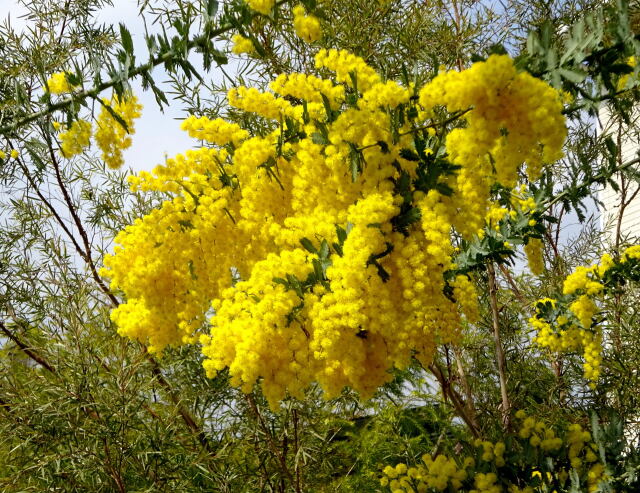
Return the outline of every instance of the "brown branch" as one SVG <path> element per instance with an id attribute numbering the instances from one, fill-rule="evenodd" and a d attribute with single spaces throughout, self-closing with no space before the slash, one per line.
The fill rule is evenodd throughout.
<path id="1" fill-rule="evenodd" d="M 43 357 L 41 356 L 31 348 L 29 347 L 23 342 L 11 331 L 7 328 L 4 322 L 0 321 L 0 330 L 12 341 L 30 358 L 44 368 L 55 375 L 56 369 Z"/>
<path id="2" fill-rule="evenodd" d="M 297 409 L 293 409 L 292 412 L 293 417 L 294 433 L 294 445 L 295 453 L 294 468 L 296 476 L 296 481 L 295 485 L 296 491 L 302 491 L 301 486 L 301 471 L 299 465 L 298 457 L 299 449 L 298 424 L 298 413 Z"/>
<path id="3" fill-rule="evenodd" d="M 557 259 L 559 256 L 558 249 L 557 245 L 559 244 L 560 240 L 561 227 L 562 219 L 565 213 L 566 213 L 566 209 L 563 205 L 560 209 L 559 213 L 557 215 L 557 224 L 555 228 L 554 240 L 551 244 L 554 251 L 555 258 L 553 263 L 554 267 L 557 263 Z"/>
<path id="4" fill-rule="evenodd" d="M 102 292 L 108 296 L 113 306 L 118 306 L 119 302 L 102 280 L 91 257 L 91 247 L 86 230 L 79 216 L 64 182 L 51 140 L 49 135 L 45 131 L 50 156 L 54 169 L 57 182 L 62 193 L 66 205 L 81 236 L 84 247 L 80 246 L 75 238 L 51 203 L 43 196 L 24 163 L 20 162 L 26 177 L 38 196 L 52 213 L 61 227 L 70 238 L 77 252 L 90 268 L 92 276 L 99 286 Z M 179 399 L 161 372 L 158 362 L 143 347 L 144 356 L 150 361 L 152 368 L 152 373 L 161 385 L 169 395 L 172 402 L 178 407 L 178 411 L 188 428 L 195 433 L 199 441 L 209 453 L 214 454 L 213 449 L 203 430 L 198 425 L 187 409 L 181 404 Z M 45 367 L 48 363 L 32 350 L 25 348 L 25 353 Z M 49 371 L 54 371 L 49 365 Z M 36 358 L 43 360 L 43 364 Z"/>
<path id="5" fill-rule="evenodd" d="M 476 424 L 476 415 L 473 394 L 468 380 L 466 374 L 462 360 L 462 353 L 459 347 L 454 345 L 453 348 L 458 375 L 463 388 L 466 400 L 464 401 L 465 407 L 470 418 Z"/>
<path id="6" fill-rule="evenodd" d="M 615 253 L 616 257 L 619 256 L 619 251 L 621 236 L 621 230 L 622 222 L 626 206 L 626 195 L 627 189 L 624 174 L 620 173 L 621 184 L 620 189 L 620 210 L 617 219 L 615 238 Z M 617 140 L 617 146 L 618 152 L 616 158 L 618 165 L 622 164 L 622 126 L 620 122 L 618 125 Z"/>
<path id="7" fill-rule="evenodd" d="M 283 474 L 286 476 L 290 483 L 295 489 L 296 493 L 302 493 L 287 466 L 286 462 L 286 458 L 284 454 L 280 454 L 271 433 L 267 427 L 265 422 L 251 394 L 247 394 L 246 399 L 250 407 L 258 420 L 258 421 L 263 432 L 267 438 L 268 443 L 272 453 L 277 460 Z"/>
<path id="8" fill-rule="evenodd" d="M 445 401 L 449 399 L 453 405 L 457 413 L 467 426 L 475 438 L 480 437 L 480 430 L 477 422 L 475 416 L 469 415 L 466 407 L 461 397 L 446 378 L 442 370 L 436 362 L 435 362 L 428 366 L 429 371 L 436 377 L 441 387 Z"/>
<path id="9" fill-rule="evenodd" d="M 67 189 L 61 174 L 60 167 L 53 148 L 51 137 L 48 132 L 44 131 L 46 138 L 50 157 L 53 165 L 58 185 L 63 195 L 64 200 L 81 237 L 84 247 L 84 254 L 83 258 L 89 267 L 93 277 L 100 288 L 110 300 L 113 306 L 117 307 L 119 303 L 117 299 L 106 285 L 98 273 L 94 262 L 91 256 L 91 245 L 85 228 Z"/>
<path id="10" fill-rule="evenodd" d="M 509 285 L 509 286 L 513 292 L 514 296 L 519 300 L 524 307 L 532 305 L 525 299 L 508 269 L 504 265 L 500 264 L 498 266 L 505 279 Z"/>
<path id="11" fill-rule="evenodd" d="M 502 402 L 501 406 L 502 422 L 505 430 L 509 429 L 510 425 L 510 403 L 507 390 L 506 361 L 500 335 L 500 330 L 499 311 L 497 297 L 498 290 L 493 262 L 487 262 L 487 270 L 489 285 L 489 293 L 492 317 L 493 334 L 496 351 L 496 360 L 499 378 L 501 397 Z"/>
<path id="12" fill-rule="evenodd" d="M 106 462 L 107 469 L 109 469 L 112 476 L 118 488 L 119 493 L 126 493 L 126 489 L 120 471 L 117 471 L 113 465 L 107 439 L 103 437 L 103 442 L 104 446 Z"/>
<path id="13" fill-rule="evenodd" d="M 171 401 L 177 408 L 180 415 L 187 426 L 196 436 L 203 448 L 211 455 L 215 457 L 216 453 L 202 428 L 197 424 L 195 420 L 181 402 L 180 398 L 174 391 L 162 373 L 159 363 L 155 359 L 147 350 L 145 346 L 141 345 L 146 358 L 150 362 L 152 374 L 167 393 Z"/>
<path id="14" fill-rule="evenodd" d="M 77 211 L 62 177 L 59 164 L 55 154 L 50 136 L 45 131 L 50 156 L 54 169 L 58 185 L 63 195 L 64 201 L 80 234 L 84 248 L 79 244 L 52 204 L 43 196 L 25 164 L 20 160 L 20 165 L 26 177 L 38 196 L 52 213 L 63 230 L 71 240 L 77 252 L 90 268 L 93 277 L 103 293 L 107 295 L 113 306 L 118 306 L 119 302 L 102 280 L 91 257 L 91 247 L 86 230 Z M 161 385 L 169 395 L 186 425 L 197 437 L 199 442 L 210 454 L 214 454 L 214 450 L 201 427 L 196 422 L 188 410 L 181 404 L 179 399 L 162 373 L 159 364 L 147 351 L 143 345 L 143 352 L 151 364 L 153 374 Z M 55 373 L 55 369 L 43 358 L 20 341 L 11 339 L 32 359 L 53 373 Z M 1 329 L 5 332 L 6 328 L 2 324 Z"/>
<path id="15" fill-rule="evenodd" d="M 462 36 L 462 22 L 460 9 L 459 9 L 457 0 L 453 0 L 452 4 L 454 11 L 454 23 L 456 31 L 455 35 L 456 41 L 456 63 L 459 71 L 463 71 L 463 61 L 461 55 L 462 47 L 463 43 Z"/>

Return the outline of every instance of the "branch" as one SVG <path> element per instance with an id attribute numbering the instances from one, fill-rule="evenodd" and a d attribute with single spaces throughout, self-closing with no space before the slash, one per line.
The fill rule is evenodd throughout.
<path id="1" fill-rule="evenodd" d="M 44 368 L 55 375 L 56 369 L 44 358 L 32 349 L 30 348 L 10 331 L 5 325 L 4 322 L 0 321 L 0 330 L 12 341 L 30 358 Z"/>
<path id="2" fill-rule="evenodd" d="M 70 107 L 75 103 L 83 101 L 88 98 L 96 98 L 103 91 L 118 85 L 125 81 L 143 74 L 160 65 L 184 59 L 185 54 L 202 45 L 204 36 L 200 35 L 188 40 L 185 48 L 177 51 L 171 49 L 159 55 L 150 58 L 148 62 L 128 70 L 124 66 L 120 74 L 107 81 L 102 82 L 91 88 L 74 92 L 70 96 L 55 103 L 47 103 L 46 109 L 31 113 L 10 124 L 0 127 L 0 135 L 10 134 L 21 127 L 28 124 L 56 111 Z M 209 32 L 209 39 L 219 36 L 233 29 L 235 25 L 227 23 Z M 252 13 L 248 22 L 261 14 Z M 281 0 L 275 4 L 278 6 L 286 2 Z"/>
<path id="3" fill-rule="evenodd" d="M 525 299 L 508 269 L 502 264 L 498 264 L 498 266 L 508 283 L 514 295 L 523 306 L 523 307 L 530 307 L 531 303 Z"/>
<path id="4" fill-rule="evenodd" d="M 398 136 L 405 136 L 422 130 L 426 130 L 430 128 L 436 128 L 440 126 L 444 126 L 448 124 L 453 122 L 472 110 L 474 108 L 470 107 L 465 110 L 461 110 L 455 113 L 446 119 L 438 122 L 434 122 L 429 124 L 413 128 L 408 131 L 399 133 Z M 381 145 L 378 141 L 374 143 L 357 148 L 357 151 L 361 151 L 373 147 Z"/>
<path id="5" fill-rule="evenodd" d="M 446 378 L 440 367 L 434 362 L 428 366 L 428 370 L 434 375 L 440 384 L 445 400 L 449 398 L 458 414 L 463 420 L 475 438 L 480 437 L 480 430 L 474 416 L 470 415 L 467 411 L 467 408 L 457 391 L 453 388 L 451 384 Z M 425 371 L 427 369 L 419 363 Z"/>
<path id="6" fill-rule="evenodd" d="M 29 182 L 34 188 L 38 196 L 49 209 L 71 240 L 78 253 L 89 267 L 93 277 L 102 291 L 108 296 L 113 306 L 117 307 L 119 302 L 100 277 L 91 255 L 91 245 L 85 228 L 62 177 L 60 166 L 55 154 L 50 136 L 45 133 L 50 157 L 55 171 L 56 180 L 63 195 L 64 201 L 80 234 L 84 249 L 78 242 L 50 202 L 43 196 L 23 162 L 19 162 Z M 158 362 L 147 352 L 146 347 L 142 346 L 144 355 L 152 365 L 152 373 L 169 396 L 187 426 L 197 437 L 199 442 L 210 454 L 214 454 L 213 448 L 205 433 L 182 403 L 162 373 Z M 56 370 L 43 358 L 16 338 L 2 325 L 0 329 L 8 335 L 28 356 L 54 374 Z"/>
<path id="7" fill-rule="evenodd" d="M 119 303 L 117 299 L 105 284 L 103 280 L 99 275 L 91 255 L 91 247 L 86 230 L 78 214 L 62 177 L 59 164 L 55 155 L 52 143 L 51 137 L 48 132 L 44 132 L 46 137 L 48 147 L 50 156 L 55 172 L 56 179 L 68 209 L 79 232 L 84 246 L 84 255 L 79 252 L 89 267 L 91 272 L 92 276 L 100 288 L 107 296 L 110 300 L 113 306 L 117 307 Z"/>
<path id="8" fill-rule="evenodd" d="M 567 198 L 567 196 L 583 189 L 587 189 L 592 185 L 610 177 L 616 173 L 624 170 L 636 164 L 640 163 L 640 157 L 617 166 L 611 170 L 601 172 L 582 183 L 568 188 L 562 192 L 547 201 L 543 202 L 542 209 L 545 210 L 557 203 Z"/>
<path id="9" fill-rule="evenodd" d="M 462 353 L 459 347 L 453 345 L 453 350 L 456 361 L 456 365 L 458 373 L 464 392 L 466 400 L 464 404 L 471 420 L 475 423 L 476 421 L 476 417 L 473 394 L 471 387 L 467 378 L 462 359 Z"/>
<path id="10" fill-rule="evenodd" d="M 487 271 L 489 283 L 489 293 L 492 317 L 493 334 L 496 350 L 496 361 L 498 370 L 501 396 L 502 402 L 501 409 L 503 426 L 506 431 L 510 425 L 510 403 L 507 391 L 506 378 L 506 361 L 500 335 L 499 312 L 497 297 L 497 287 L 495 269 L 492 261 L 487 262 Z"/>
<path id="11" fill-rule="evenodd" d="M 246 399 L 250 406 L 267 438 L 267 441 L 273 454 L 277 458 L 281 470 L 295 489 L 296 493 L 301 493 L 293 476 L 287 467 L 286 462 L 286 457 L 282 454 L 280 454 L 274 441 L 272 435 L 268 429 L 253 397 L 249 394 L 247 394 Z"/>
<path id="12" fill-rule="evenodd" d="M 179 397 L 174 391 L 162 373 L 160 366 L 153 356 L 149 354 L 145 346 L 141 344 L 143 352 L 148 360 L 151 364 L 151 370 L 153 375 L 168 394 L 172 403 L 176 406 L 183 420 L 187 426 L 196 436 L 201 445 L 210 455 L 215 456 L 216 452 L 210 442 L 201 426 L 198 425 L 195 420 L 181 402 Z"/>

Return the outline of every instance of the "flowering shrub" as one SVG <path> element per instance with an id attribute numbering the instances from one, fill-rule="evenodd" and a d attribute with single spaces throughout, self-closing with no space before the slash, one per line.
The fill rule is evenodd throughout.
<path id="1" fill-rule="evenodd" d="M 131 135 L 135 132 L 134 120 L 140 117 L 142 108 L 134 94 L 122 98 L 115 96 L 110 100 L 105 98 L 102 102 L 102 109 L 97 119 L 95 134 L 96 144 L 102 152 L 102 158 L 109 168 L 116 169 L 123 165 L 123 151 L 130 147 L 132 142 Z M 63 157 L 70 158 L 83 152 L 90 144 L 93 128 L 89 120 L 77 119 L 72 122 L 64 132 L 59 133 L 58 138 L 60 142 L 60 152 Z M 53 122 L 54 129 L 59 129 L 63 126 L 58 122 Z"/>
<path id="2" fill-rule="evenodd" d="M 418 492 L 459 491 L 497 493 L 506 491 L 510 493 L 528 493 L 548 491 L 595 491 L 605 472 L 605 468 L 598 455 L 598 449 L 590 432 L 586 431 L 578 424 L 572 424 L 558 432 L 543 421 L 527 415 L 522 411 L 518 411 L 515 416 L 518 422 L 518 432 L 506 436 L 503 441 L 494 442 L 478 439 L 468 446 L 470 453 L 456 458 L 439 455 L 432 457 L 424 454 L 421 463 L 414 466 L 400 463 L 395 466 L 385 466 L 380 480 L 381 486 L 388 486 L 393 493 Z"/>
<path id="3" fill-rule="evenodd" d="M 538 333 L 535 342 L 555 353 L 572 352 L 582 350 L 584 358 L 584 376 L 590 382 L 590 386 L 594 389 L 600 373 L 603 334 L 601 325 L 594 322 L 594 318 L 599 309 L 596 301 L 609 291 L 617 288 L 627 280 L 633 279 L 638 280 L 638 268 L 640 256 L 640 246 L 636 245 L 626 249 L 619 259 L 614 259 L 608 254 L 603 255 L 599 263 L 588 267 L 580 266 L 564 280 L 563 297 L 559 300 L 547 298 L 542 299 L 537 302 L 535 315 L 529 320 Z"/>
<path id="4" fill-rule="evenodd" d="M 519 167 L 526 162 L 530 179 L 536 179 L 543 163 L 560 158 L 566 131 L 559 94 L 542 81 L 516 70 L 509 56 L 494 55 L 462 72 L 444 72 L 422 87 L 383 80 L 364 60 L 346 51 L 320 50 L 315 57 L 317 70 L 329 78 L 300 74 L 280 75 L 271 85 L 271 93 L 243 87 L 228 91 L 229 104 L 260 119 L 262 131 L 217 119 L 189 117 L 182 128 L 207 143 L 129 181 L 133 190 L 165 192 L 167 199 L 159 208 L 118 234 L 115 255 L 106 258 L 103 274 L 128 297 L 111 315 L 121 334 L 150 344 L 149 350 L 159 352 L 166 346 L 201 341 L 208 376 L 228 367 L 234 384 L 248 392 L 259 379 L 272 407 L 288 393 L 295 396 L 316 380 L 330 397 L 348 386 L 367 396 L 389 379 L 391 367 L 405 368 L 413 355 L 428 366 L 437 345 L 459 341 L 462 315 L 473 321 L 478 317 L 474 287 L 455 264 L 452 228 L 468 240 L 481 234 L 492 209 L 491 186 L 516 187 Z M 200 330 L 208 318 L 212 327 L 207 335 Z M 443 105 L 452 116 L 440 121 Z M 464 123 L 449 132 L 448 122 Z"/>

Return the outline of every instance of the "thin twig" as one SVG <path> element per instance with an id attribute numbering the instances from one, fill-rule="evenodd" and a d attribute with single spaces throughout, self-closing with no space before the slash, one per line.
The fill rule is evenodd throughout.
<path id="1" fill-rule="evenodd" d="M 113 87 L 127 80 L 148 72 L 156 66 L 170 63 L 176 60 L 182 60 L 185 54 L 202 45 L 204 36 L 197 36 L 187 41 L 185 48 L 177 51 L 171 49 L 166 52 L 151 58 L 147 62 L 129 70 L 125 66 L 118 75 L 91 88 L 74 92 L 70 96 L 55 103 L 48 103 L 46 109 L 31 113 L 8 125 L 0 127 L 0 135 L 11 134 L 16 130 L 24 126 L 58 110 L 66 109 L 74 104 L 89 98 L 96 98 L 103 91 Z M 235 28 L 233 24 L 227 23 L 209 32 L 209 39 L 219 36 Z M 254 13 L 250 17 L 255 17 L 260 14 Z M 281 0 L 276 5 L 280 5 L 285 2 Z"/>
<path id="2" fill-rule="evenodd" d="M 453 387 L 451 383 L 446 378 L 443 371 L 436 362 L 434 362 L 428 366 L 428 370 L 436 377 L 441 387 L 445 401 L 449 399 L 453 405 L 458 415 L 466 424 L 474 437 L 475 438 L 480 437 L 480 429 L 475 417 L 469 414 L 463 400 L 459 394 Z M 420 363 L 418 364 L 426 371 L 427 369 Z"/>
<path id="3" fill-rule="evenodd" d="M 45 358 L 41 356 L 31 348 L 23 342 L 11 331 L 5 326 L 4 322 L 0 321 L 0 330 L 12 341 L 30 358 L 44 368 L 50 372 L 55 374 L 56 370 Z"/>
<path id="4" fill-rule="evenodd" d="M 247 394 L 246 399 L 249 405 L 256 417 L 271 449 L 272 453 L 277 460 L 283 474 L 286 476 L 290 483 L 295 489 L 296 493 L 300 493 L 300 489 L 296 486 L 296 482 L 288 468 L 286 462 L 286 457 L 278 452 L 278 448 L 274 441 L 271 433 L 267 427 L 263 417 L 258 408 L 252 395 Z"/>
<path id="5" fill-rule="evenodd" d="M 617 172 L 622 171 L 636 164 L 640 163 L 640 158 L 637 158 L 617 166 L 609 172 L 602 172 L 594 176 L 580 184 L 569 188 L 550 199 L 542 204 L 542 210 L 546 210 L 553 205 L 565 199 L 570 193 L 575 192 L 581 189 L 589 187 L 595 183 L 608 178 Z"/>
<path id="6" fill-rule="evenodd" d="M 510 426 L 510 403 L 507 390 L 506 361 L 500 334 L 500 330 L 499 311 L 497 297 L 497 287 L 496 276 L 493 261 L 487 262 L 487 270 L 489 285 L 489 293 L 492 318 L 493 334 L 496 351 L 496 360 L 498 372 L 502 404 L 501 409 L 503 426 L 506 431 Z"/>
<path id="7" fill-rule="evenodd" d="M 84 246 L 84 254 L 83 258 L 89 267 L 91 272 L 92 276 L 100 288 L 110 300 L 115 308 L 120 304 L 117 299 L 111 292 L 97 272 L 97 269 L 91 255 L 92 248 L 85 228 L 73 202 L 62 177 L 59 164 L 57 160 L 50 135 L 44 131 L 46 137 L 49 153 L 58 185 L 63 195 L 64 200 L 80 235 Z"/>

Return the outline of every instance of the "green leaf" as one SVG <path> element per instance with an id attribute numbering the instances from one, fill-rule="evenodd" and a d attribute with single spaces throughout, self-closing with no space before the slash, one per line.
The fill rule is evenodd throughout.
<path id="1" fill-rule="evenodd" d="M 325 136 L 318 132 L 313 132 L 311 135 L 312 142 L 318 145 L 327 145 L 330 143 L 329 142 Z"/>
<path id="2" fill-rule="evenodd" d="M 196 280 L 199 278 L 198 277 L 195 272 L 193 260 L 189 260 L 188 263 L 188 269 L 190 276 L 192 280 Z"/>
<path id="3" fill-rule="evenodd" d="M 313 259 L 312 264 L 314 269 L 315 279 L 319 281 L 324 279 L 325 278 L 321 262 L 317 259 Z"/>
<path id="4" fill-rule="evenodd" d="M 404 148 L 400 150 L 400 157 L 401 157 L 406 160 L 414 162 L 418 162 L 421 158 L 415 152 L 409 149 Z"/>
<path id="5" fill-rule="evenodd" d="M 219 5 L 219 1 L 217 0 L 208 0 L 207 5 L 207 14 L 211 17 L 215 16 L 218 10 Z"/>
<path id="6" fill-rule="evenodd" d="M 564 68 L 559 68 L 558 72 L 563 78 L 575 84 L 581 83 L 586 77 L 586 73 L 581 71 L 576 70 L 572 70 Z"/>
<path id="7" fill-rule="evenodd" d="M 321 96 L 326 114 L 327 116 L 327 120 L 329 123 L 335 121 L 336 117 L 337 119 L 338 112 L 333 110 L 331 106 L 330 102 L 328 98 L 325 94 L 321 93 Z"/>
<path id="8" fill-rule="evenodd" d="M 318 255 L 318 251 L 317 249 L 309 239 L 305 237 L 305 238 L 300 239 L 300 242 L 305 249 L 311 253 Z"/>
<path id="9" fill-rule="evenodd" d="M 363 169 L 363 164 L 364 160 L 361 151 L 353 144 L 351 143 L 349 144 L 350 148 L 349 157 L 350 171 L 352 182 L 356 182 L 359 176 Z"/>
<path id="10" fill-rule="evenodd" d="M 45 144 L 35 139 L 31 139 L 26 141 L 24 145 L 32 161 L 36 166 L 39 172 L 41 172 L 46 169 L 46 163 L 42 160 L 41 156 L 45 154 L 47 147 Z"/>
<path id="11" fill-rule="evenodd" d="M 120 23 L 119 26 L 120 30 L 120 34 L 122 45 L 124 50 L 128 55 L 133 56 L 134 48 L 132 39 L 131 35 L 129 31 L 123 23 Z"/>
<path id="12" fill-rule="evenodd" d="M 325 238 L 323 239 L 321 243 L 320 249 L 318 255 L 320 259 L 327 259 L 329 255 L 330 251 L 329 245 Z"/>
<path id="13" fill-rule="evenodd" d="M 127 125 L 124 119 L 116 112 L 115 111 L 110 104 L 106 103 L 100 98 L 95 98 L 110 114 L 124 129 L 129 134 L 129 130 Z"/>

